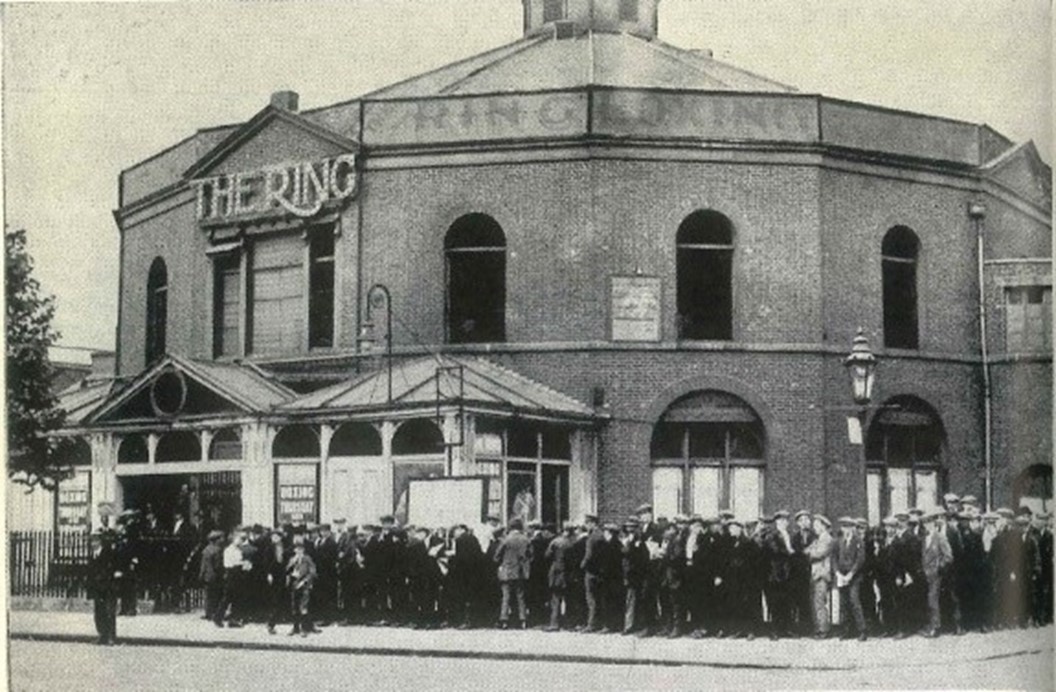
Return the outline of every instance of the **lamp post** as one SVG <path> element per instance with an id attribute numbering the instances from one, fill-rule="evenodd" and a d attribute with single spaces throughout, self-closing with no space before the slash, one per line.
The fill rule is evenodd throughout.
<path id="1" fill-rule="evenodd" d="M 387 400 L 390 404 L 393 400 L 392 377 L 392 369 L 393 365 L 392 316 L 391 294 L 388 288 L 380 283 L 376 283 L 367 291 L 366 310 L 366 322 L 362 325 L 359 340 L 364 345 L 372 344 L 375 340 L 374 333 L 374 324 L 372 320 L 372 310 L 384 304 L 386 315 L 386 331 L 385 335 L 386 343 L 387 377 Z"/>
<path id="2" fill-rule="evenodd" d="M 860 444 L 860 456 L 866 511 L 868 513 L 868 477 L 865 441 L 867 412 L 872 398 L 877 360 L 870 348 L 864 329 L 860 327 L 852 342 L 852 348 L 844 363 L 850 377 L 852 397 L 857 409 L 861 439 Z"/>

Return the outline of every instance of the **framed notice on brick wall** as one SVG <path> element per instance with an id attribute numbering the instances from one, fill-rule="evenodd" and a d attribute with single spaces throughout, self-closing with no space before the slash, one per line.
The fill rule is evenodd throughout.
<path id="1" fill-rule="evenodd" d="M 613 341 L 659 341 L 661 333 L 661 281 L 659 277 L 634 276 L 615 276 L 611 282 L 611 332 Z"/>

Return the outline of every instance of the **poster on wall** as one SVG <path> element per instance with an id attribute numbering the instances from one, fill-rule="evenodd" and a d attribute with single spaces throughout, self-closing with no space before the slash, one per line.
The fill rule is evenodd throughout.
<path id="1" fill-rule="evenodd" d="M 422 460 L 406 461 L 400 460 L 393 463 L 393 503 L 395 519 L 401 524 L 406 524 L 408 520 L 408 495 L 410 484 L 413 479 L 429 479 L 444 477 L 446 464 L 443 460 Z"/>
<path id="2" fill-rule="evenodd" d="M 633 276 L 614 276 L 611 285 L 611 329 L 613 341 L 659 341 L 661 334 L 660 322 L 661 308 L 661 280 L 657 277 Z"/>
<path id="3" fill-rule="evenodd" d="M 304 524 L 318 521 L 318 464 L 281 464 L 276 467 L 276 515 L 278 524 Z"/>
<path id="4" fill-rule="evenodd" d="M 88 530 L 90 523 L 91 496 L 90 487 L 91 472 L 85 469 L 77 469 L 72 477 L 59 482 L 57 497 L 57 525 L 59 530 L 68 531 Z"/>
<path id="5" fill-rule="evenodd" d="M 433 528 L 446 527 L 462 524 L 472 527 L 479 525 L 484 519 L 486 501 L 485 486 L 489 479 L 480 477 L 450 477 L 446 478 L 418 479 L 409 480 L 407 497 L 408 501 L 408 524 Z"/>

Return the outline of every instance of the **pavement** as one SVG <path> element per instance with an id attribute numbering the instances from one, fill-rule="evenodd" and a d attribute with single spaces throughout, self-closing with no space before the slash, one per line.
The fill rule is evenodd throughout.
<path id="1" fill-rule="evenodd" d="M 904 669 L 908 667 L 953 667 L 979 662 L 1042 655 L 1047 662 L 1053 659 L 1054 627 L 947 636 L 936 638 L 872 639 L 867 642 L 805 639 L 757 640 L 636 638 L 612 634 L 547 633 L 541 630 L 419 630 L 391 627 L 328 627 L 306 638 L 288 636 L 290 625 L 280 625 L 276 634 L 269 634 L 261 623 L 237 629 L 218 628 L 195 613 L 189 614 L 157 614 L 118 618 L 118 643 L 128 646 L 186 647 L 399 656 L 630 665 L 689 666 L 736 669 L 828 671 L 865 670 Z M 61 642 L 94 642 L 96 638 L 91 614 L 71 612 L 13 611 L 8 613 L 10 639 Z"/>

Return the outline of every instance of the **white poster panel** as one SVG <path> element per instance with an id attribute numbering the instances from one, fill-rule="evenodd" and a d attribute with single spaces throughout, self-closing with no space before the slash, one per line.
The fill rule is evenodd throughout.
<path id="1" fill-rule="evenodd" d="M 763 489 L 762 469 L 751 467 L 734 467 L 732 471 L 731 495 L 732 503 L 731 509 L 738 520 L 747 521 L 759 517 L 762 512 Z"/>
<path id="2" fill-rule="evenodd" d="M 910 469 L 889 468 L 888 471 L 888 480 L 890 488 L 890 506 L 892 514 L 903 513 L 909 510 Z"/>
<path id="3" fill-rule="evenodd" d="M 659 517 L 665 517 L 669 519 L 682 512 L 682 469 L 667 467 L 653 468 L 653 498 L 654 516 Z"/>
<path id="4" fill-rule="evenodd" d="M 938 507 L 938 481 L 937 474 L 933 471 L 917 471 L 915 480 L 916 482 L 916 506 L 925 511 L 928 512 Z"/>
<path id="5" fill-rule="evenodd" d="M 867 475 L 867 499 L 868 513 L 867 517 L 870 525 L 875 526 L 879 525 L 881 521 L 881 510 L 882 474 L 877 471 L 870 471 Z"/>
<path id="6" fill-rule="evenodd" d="M 456 524 L 464 524 L 470 527 L 475 527 L 483 522 L 485 479 L 469 477 L 434 479 L 413 479 L 409 480 L 408 501 L 408 524 L 431 528 L 450 527 Z"/>
<path id="7" fill-rule="evenodd" d="M 716 467 L 701 467 L 692 469 L 693 487 L 693 508 L 692 512 L 706 518 L 717 516 L 719 509 L 719 503 L 721 487 L 721 469 Z"/>

